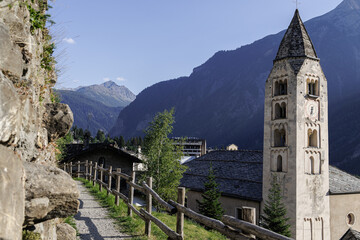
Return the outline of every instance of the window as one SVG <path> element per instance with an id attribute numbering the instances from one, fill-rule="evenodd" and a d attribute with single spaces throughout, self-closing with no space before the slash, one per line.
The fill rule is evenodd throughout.
<path id="1" fill-rule="evenodd" d="M 105 158 L 104 157 L 100 157 L 98 161 L 98 166 L 102 166 L 100 165 L 103 164 L 103 168 L 105 168 Z"/>
<path id="2" fill-rule="evenodd" d="M 311 174 L 315 174 L 315 162 L 313 157 L 310 157 L 310 172 Z"/>
<path id="3" fill-rule="evenodd" d="M 283 103 L 281 103 L 281 105 L 278 103 L 275 104 L 275 119 L 285 119 L 286 117 L 286 105 L 283 101 Z"/>
<path id="4" fill-rule="evenodd" d="M 277 172 L 282 172 L 283 171 L 282 164 L 282 157 L 280 154 L 277 158 L 277 170 L 276 168 Z"/>
<path id="5" fill-rule="evenodd" d="M 243 213 L 242 208 L 236 208 L 236 218 L 240 220 L 243 220 Z"/>
<path id="6" fill-rule="evenodd" d="M 313 130 L 309 129 L 308 132 L 308 147 L 318 147 L 317 135 L 317 131 L 315 130 Z"/>
<path id="7" fill-rule="evenodd" d="M 276 81 L 274 87 L 274 96 L 283 95 L 287 95 L 287 81 L 286 79 L 283 81 Z"/>
<path id="8" fill-rule="evenodd" d="M 348 225 L 354 225 L 355 221 L 355 217 L 353 213 L 349 213 L 347 216 L 346 221 Z"/>
<path id="9" fill-rule="evenodd" d="M 284 147 L 286 144 L 285 130 L 284 129 L 278 130 L 280 129 L 276 129 L 274 133 L 274 146 L 277 147 Z"/>
<path id="10" fill-rule="evenodd" d="M 319 95 L 318 92 L 318 82 L 317 80 L 313 80 L 307 79 L 307 91 L 308 95 L 314 96 L 318 96 Z"/>

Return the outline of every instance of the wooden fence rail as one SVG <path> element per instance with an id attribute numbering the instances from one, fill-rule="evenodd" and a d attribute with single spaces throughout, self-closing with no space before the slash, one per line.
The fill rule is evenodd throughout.
<path id="1" fill-rule="evenodd" d="M 156 224 L 170 239 L 179 240 L 184 239 L 184 215 L 193 220 L 205 226 L 216 230 L 231 239 L 237 239 L 242 240 L 253 239 L 254 236 L 264 240 L 294 240 L 260 227 L 254 224 L 237 219 L 233 217 L 224 215 L 221 220 L 212 219 L 196 212 L 184 206 L 185 200 L 185 188 L 178 187 L 178 197 L 177 202 L 173 201 L 165 202 L 152 188 L 152 177 L 148 178 L 147 182 L 142 182 L 141 186 L 135 183 L 136 171 L 132 172 L 131 176 L 121 172 L 119 167 L 114 172 L 111 165 L 109 168 L 104 168 L 102 164 L 98 166 L 97 162 L 93 163 L 88 161 L 82 162 L 78 161 L 75 165 L 71 162 L 61 166 L 64 171 L 68 172 L 70 176 L 83 177 L 91 182 L 94 187 L 98 182 L 100 192 L 104 187 L 107 191 L 107 195 L 112 194 L 115 196 L 115 204 L 119 205 L 120 198 L 124 201 L 128 208 L 128 216 L 132 216 L 135 212 L 145 223 L 145 234 L 150 237 L 151 229 L 151 223 Z M 173 230 L 154 216 L 152 214 L 152 199 L 156 200 L 158 204 L 164 208 L 170 214 L 177 214 L 176 221 L 176 231 Z M 134 188 L 146 195 L 146 210 L 142 209 L 138 210 L 133 204 L 134 194 Z M 121 179 L 125 179 L 129 188 L 128 197 L 121 193 Z M 115 182 L 115 188 L 112 188 L 113 178 Z M 72 171 L 75 166 L 76 172 Z M 81 172 L 82 165 L 84 166 Z"/>

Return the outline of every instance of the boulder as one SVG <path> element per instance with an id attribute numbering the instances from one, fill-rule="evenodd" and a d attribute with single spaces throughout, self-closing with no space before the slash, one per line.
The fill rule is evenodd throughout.
<path id="1" fill-rule="evenodd" d="M 67 173 L 60 169 L 55 167 L 47 166 L 29 162 L 23 162 L 26 174 L 25 187 L 25 217 L 24 226 L 31 226 L 31 225 L 55 218 L 63 218 L 77 214 L 79 204 L 78 200 L 79 194 L 76 183 Z"/>
<path id="2" fill-rule="evenodd" d="M 60 223 L 62 224 L 58 224 L 56 230 L 58 240 L 76 240 L 76 230 L 68 224 L 66 223 Z"/>
<path id="3" fill-rule="evenodd" d="M 61 103 L 49 103 L 45 104 L 45 109 L 46 109 L 44 113 L 43 122 L 48 132 L 48 137 L 49 141 L 53 141 L 57 139 L 66 135 L 69 131 L 73 123 L 73 114 L 69 106 L 65 104 Z"/>
<path id="4" fill-rule="evenodd" d="M 23 167 L 22 162 L 19 158 L 13 151 L 6 147 L 0 144 L 0 214 L 0 239 L 8 240 L 17 239 L 21 239 L 22 224 L 24 220 L 24 200 L 25 196 L 24 191 L 24 171 Z"/>

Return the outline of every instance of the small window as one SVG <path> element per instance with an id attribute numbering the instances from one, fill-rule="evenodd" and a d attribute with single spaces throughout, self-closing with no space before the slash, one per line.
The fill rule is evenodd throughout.
<path id="1" fill-rule="evenodd" d="M 347 216 L 346 221 L 348 225 L 354 225 L 355 221 L 355 215 L 353 213 L 349 213 Z"/>
<path id="2" fill-rule="evenodd" d="M 319 95 L 318 92 L 318 82 L 317 80 L 313 80 L 307 79 L 307 91 L 308 95 L 314 96 L 318 96 Z"/>
<path id="3" fill-rule="evenodd" d="M 276 81 L 274 85 L 274 96 L 283 95 L 287 95 L 287 80 L 283 80 L 285 81 Z"/>
<path id="4" fill-rule="evenodd" d="M 309 129 L 308 132 L 308 147 L 318 147 L 317 135 L 317 131 L 315 130 L 313 130 Z"/>
<path id="5" fill-rule="evenodd" d="M 286 144 L 286 136 L 285 131 L 284 129 L 280 130 L 276 129 L 274 133 L 274 146 L 277 147 L 284 147 Z"/>
<path id="6" fill-rule="evenodd" d="M 240 220 L 243 220 L 243 212 L 242 208 L 236 208 L 236 218 Z"/>
<path id="7" fill-rule="evenodd" d="M 280 104 L 278 103 L 275 104 L 275 119 L 285 119 L 286 117 L 286 105 L 284 102 Z"/>
<path id="8" fill-rule="evenodd" d="M 277 172 L 282 172 L 283 171 L 282 164 L 283 160 L 282 162 L 282 157 L 280 154 L 277 158 Z"/>
<path id="9" fill-rule="evenodd" d="M 310 157 L 310 172 L 311 174 L 315 174 L 315 162 L 313 157 Z"/>

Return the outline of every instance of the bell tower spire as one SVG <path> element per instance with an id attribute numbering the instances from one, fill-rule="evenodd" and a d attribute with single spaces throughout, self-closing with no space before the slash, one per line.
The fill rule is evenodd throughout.
<path id="1" fill-rule="evenodd" d="M 263 177 L 263 198 L 266 202 L 272 177 L 276 176 L 282 187 L 283 200 L 287 208 L 287 214 L 291 227 L 292 237 L 299 239 L 330 239 L 329 198 L 327 194 L 329 190 L 328 126 L 327 81 L 320 66 L 318 57 L 312 42 L 300 17 L 298 9 L 296 9 L 291 22 L 280 44 L 279 49 L 273 63 L 273 68 L 266 82 L 265 91 Z"/>

